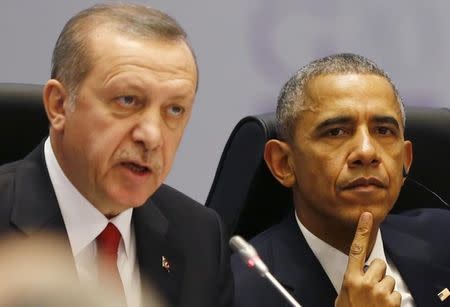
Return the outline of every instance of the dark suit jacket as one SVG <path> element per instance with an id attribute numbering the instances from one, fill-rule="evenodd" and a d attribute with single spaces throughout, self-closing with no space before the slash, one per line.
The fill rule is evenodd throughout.
<path id="1" fill-rule="evenodd" d="M 153 284 L 173 306 L 211 307 L 231 305 L 233 288 L 231 270 L 229 266 L 229 257 L 225 239 L 225 233 L 220 219 L 214 211 L 201 205 L 169 186 L 164 185 L 142 206 L 133 210 L 133 219 L 136 238 L 136 247 L 141 276 L 150 280 Z M 41 231 L 56 231 L 62 233 L 69 242 L 60 210 L 45 164 L 42 144 L 23 160 L 4 165 L 0 169 L 0 233 L 17 232 L 30 236 Z M 162 267 L 162 255 L 170 262 L 170 273 Z"/>
<path id="2" fill-rule="evenodd" d="M 422 209 L 399 215 L 389 215 L 384 222 L 381 227 L 385 251 L 397 268 L 412 294 L 417 307 L 450 306 L 450 298 L 441 303 L 437 295 L 443 289 L 450 288 L 450 210 Z M 298 301 L 304 307 L 322 307 L 333 306 L 337 294 L 325 272 L 305 240 L 292 213 L 289 217 L 280 223 L 254 238 L 251 242 L 271 272 L 287 289 Z M 281 295 L 270 286 L 269 282 L 244 266 L 242 260 L 236 255 L 232 256 L 232 267 L 235 279 L 235 306 L 243 307 L 252 306 L 289 306 Z"/>

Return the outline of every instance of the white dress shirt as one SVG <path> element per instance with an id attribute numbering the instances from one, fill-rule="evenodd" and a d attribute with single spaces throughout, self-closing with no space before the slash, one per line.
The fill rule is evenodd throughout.
<path id="1" fill-rule="evenodd" d="M 97 282 L 97 266 L 96 257 L 97 251 L 96 238 L 105 228 L 109 222 L 113 223 L 119 230 L 122 238 L 119 244 L 117 263 L 125 294 L 127 303 L 129 307 L 141 306 L 141 287 L 139 269 L 137 264 L 135 235 L 131 224 L 132 208 L 126 210 L 115 217 L 109 220 L 88 201 L 73 185 L 66 176 L 60 166 L 55 156 L 49 138 L 45 142 L 44 149 L 45 159 L 50 177 L 62 215 L 64 221 L 78 274 L 81 281 L 92 282 Z"/>
<path id="2" fill-rule="evenodd" d="M 348 256 L 311 233 L 300 221 L 295 212 L 295 217 L 302 233 L 307 243 L 322 266 L 324 270 L 334 287 L 337 293 L 340 293 L 344 274 L 346 270 L 348 261 Z M 378 230 L 376 240 L 372 251 L 366 262 L 367 266 L 376 258 L 383 260 L 387 264 L 386 274 L 394 278 L 395 282 L 395 291 L 397 291 L 401 294 L 402 300 L 401 307 L 415 307 L 414 301 L 409 290 L 397 269 L 390 259 L 386 257 L 384 250 L 382 238 L 380 230 Z"/>

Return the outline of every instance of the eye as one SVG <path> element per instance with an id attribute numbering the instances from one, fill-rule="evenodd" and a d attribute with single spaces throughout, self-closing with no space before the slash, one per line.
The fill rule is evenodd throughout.
<path id="1" fill-rule="evenodd" d="M 395 134 L 393 130 L 387 127 L 377 127 L 376 129 L 377 133 L 381 134 L 382 135 L 393 135 Z"/>
<path id="2" fill-rule="evenodd" d="M 117 98 L 118 103 L 124 106 L 130 106 L 136 104 L 136 97 L 132 96 L 121 96 Z"/>
<path id="3" fill-rule="evenodd" d="M 178 105 L 172 105 L 168 107 L 168 112 L 170 116 L 176 117 L 180 117 L 185 111 L 186 110 L 182 107 Z"/>
<path id="4" fill-rule="evenodd" d="M 347 132 L 344 129 L 340 128 L 334 128 L 326 131 L 326 136 L 330 136 L 334 137 L 337 136 L 341 136 L 345 134 Z"/>

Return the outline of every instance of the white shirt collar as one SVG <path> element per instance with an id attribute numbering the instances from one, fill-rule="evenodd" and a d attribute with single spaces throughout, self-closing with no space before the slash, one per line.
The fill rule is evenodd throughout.
<path id="1" fill-rule="evenodd" d="M 44 150 L 45 159 L 50 177 L 63 218 L 74 257 L 75 257 L 100 234 L 109 222 L 113 223 L 117 227 L 121 234 L 123 241 L 126 255 L 130 255 L 131 241 L 131 226 L 132 208 L 126 210 L 110 220 L 109 220 L 81 194 L 69 180 L 64 173 L 59 164 L 55 156 L 49 138 L 45 141 Z"/>
<path id="2" fill-rule="evenodd" d="M 334 287 L 337 293 L 339 293 L 341 288 L 344 274 L 347 267 L 348 260 L 348 256 L 311 233 L 300 221 L 295 212 L 295 217 L 302 233 L 309 246 L 319 261 Z M 387 263 L 386 257 L 384 251 L 383 243 L 380 230 L 378 230 L 376 240 L 372 251 L 366 263 L 366 264 L 370 264 L 372 260 L 377 258 L 382 260 Z"/>

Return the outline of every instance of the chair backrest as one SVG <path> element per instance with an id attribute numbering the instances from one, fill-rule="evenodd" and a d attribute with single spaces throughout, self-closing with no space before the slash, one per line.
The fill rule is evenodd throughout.
<path id="1" fill-rule="evenodd" d="M 275 129 L 275 113 L 245 117 L 237 124 L 230 136 L 223 152 L 205 206 L 215 209 L 223 218 L 231 235 L 239 234 L 248 239 L 280 221 L 287 212 L 292 209 L 292 199 L 291 192 L 276 181 L 271 174 L 263 159 L 264 145 L 267 140 L 277 137 Z M 424 207 L 447 207 L 438 198 L 417 182 L 422 184 L 439 195 L 445 202 L 450 203 L 450 190 L 448 180 L 450 172 L 450 109 L 440 109 L 411 107 L 407 107 L 406 139 L 413 141 L 414 160 L 406 181 L 392 212 L 397 212 L 409 209 Z"/>
<path id="2" fill-rule="evenodd" d="M 0 165 L 9 162 L 23 158 L 28 153 L 48 134 L 48 122 L 42 102 L 42 85 L 23 84 L 15 83 L 0 83 L 0 124 L 1 138 Z"/>

